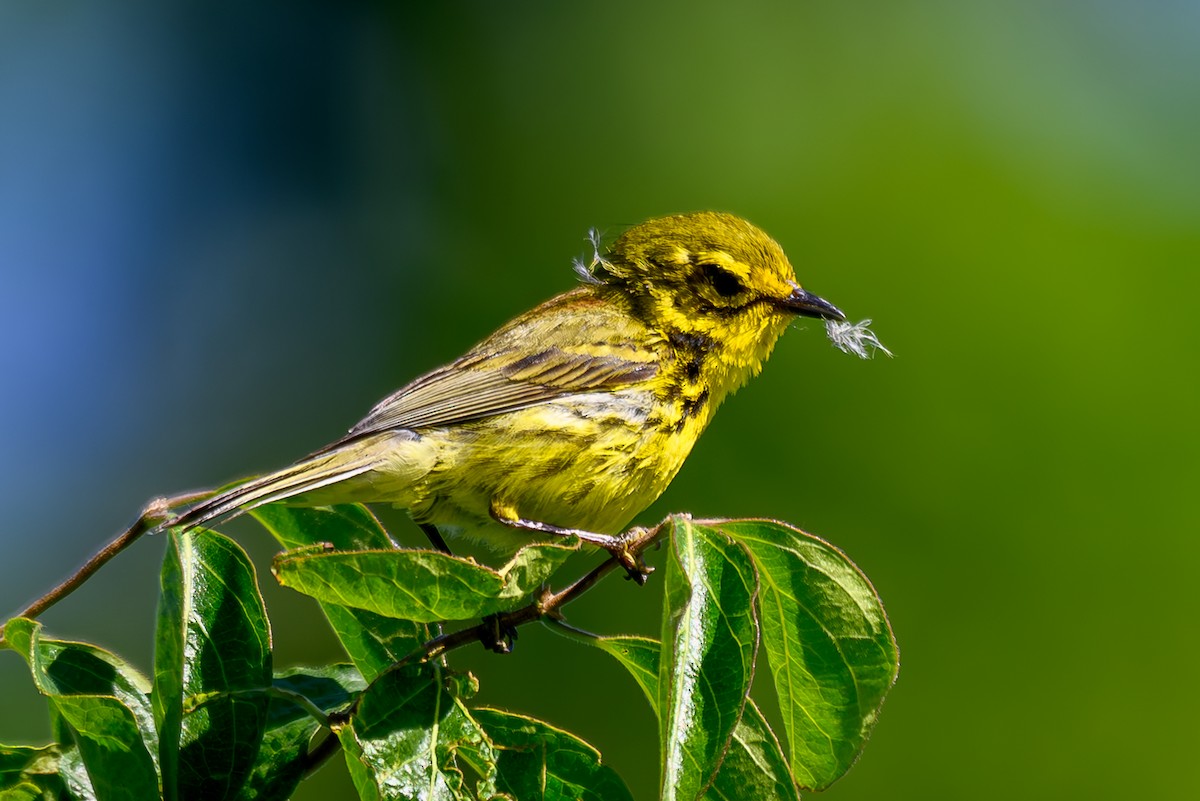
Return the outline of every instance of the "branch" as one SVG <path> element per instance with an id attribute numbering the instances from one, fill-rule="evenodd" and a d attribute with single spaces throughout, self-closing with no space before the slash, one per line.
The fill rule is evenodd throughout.
<path id="1" fill-rule="evenodd" d="M 606 575 L 619 568 L 629 571 L 631 563 L 638 565 L 642 576 L 649 572 L 641 562 L 641 554 L 658 540 L 672 518 L 668 517 L 652 528 L 633 528 L 622 537 L 626 546 L 622 553 L 612 555 L 592 570 L 561 591 L 555 593 L 547 589 L 533 602 L 516 610 L 491 616 L 475 626 L 435 637 L 389 667 L 389 671 L 414 662 L 421 662 L 442 656 L 452 650 L 476 642 L 481 642 L 493 651 L 504 652 L 511 648 L 511 639 L 516 627 L 548 617 L 562 619 L 561 608 L 581 596 Z M 346 723 L 355 714 L 358 703 L 369 688 L 360 693 L 348 709 L 329 715 L 330 734 L 310 751 L 304 759 L 304 775 L 309 776 L 321 767 L 325 761 L 340 749 L 340 740 L 333 729 Z"/>
<path id="2" fill-rule="evenodd" d="M 109 561 L 147 532 L 153 531 L 170 517 L 172 509 L 210 495 L 210 491 L 157 498 L 148 503 L 135 523 L 107 544 L 75 572 L 55 587 L 17 613 L 16 617 L 35 618 L 76 590 L 89 578 Z M 0 626 L 0 646 L 4 641 L 3 626 Z"/>
<path id="3" fill-rule="evenodd" d="M 507 652 L 509 645 L 495 635 L 510 638 L 516 627 L 548 617 L 561 618 L 561 608 L 586 592 L 607 574 L 620 567 L 628 568 L 629 563 L 641 564 L 641 553 L 658 540 L 668 520 L 664 520 L 652 528 L 634 528 L 623 537 L 626 546 L 623 553 L 611 556 L 591 571 L 560 592 L 554 593 L 546 589 L 537 599 L 526 606 L 512 611 L 491 616 L 475 626 L 435 637 L 398 662 L 397 666 L 438 657 L 452 650 L 474 642 L 481 642 L 487 647 L 498 652 Z"/>

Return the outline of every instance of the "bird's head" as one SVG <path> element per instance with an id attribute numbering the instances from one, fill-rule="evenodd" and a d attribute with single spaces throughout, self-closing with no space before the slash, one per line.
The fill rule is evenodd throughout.
<path id="1" fill-rule="evenodd" d="M 797 316 L 844 321 L 846 316 L 835 306 L 800 287 L 793 268 L 779 244 L 759 228 L 737 216 L 718 212 L 700 212 L 651 219 L 626 230 L 592 266 L 596 280 L 627 297 L 634 313 L 651 328 L 667 336 L 682 334 L 708 342 L 729 368 L 743 368 L 748 375 L 755 373 L 789 323 Z"/>

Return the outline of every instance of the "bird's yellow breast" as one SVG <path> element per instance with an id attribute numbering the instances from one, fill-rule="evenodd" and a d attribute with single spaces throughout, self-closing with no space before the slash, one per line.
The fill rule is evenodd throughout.
<path id="1" fill-rule="evenodd" d="M 615 535 L 625 528 L 635 515 L 661 495 L 681 467 L 707 421 L 708 413 L 678 425 L 682 405 L 664 403 L 651 389 L 631 389 L 615 392 L 574 395 L 465 426 L 422 432 L 423 445 L 436 454 L 436 462 L 420 489 L 420 500 L 409 508 L 414 519 L 476 536 L 494 544 L 497 536 L 529 538 L 493 522 L 489 511 L 497 503 L 514 508 L 521 517 L 562 527 Z"/>

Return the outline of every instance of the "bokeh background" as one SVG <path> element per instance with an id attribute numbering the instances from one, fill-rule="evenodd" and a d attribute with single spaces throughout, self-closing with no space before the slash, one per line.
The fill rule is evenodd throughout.
<path id="1" fill-rule="evenodd" d="M 605 3 L 304 4 L 3 4 L 0 8 L 0 611 L 5 616 L 50 586 L 132 519 L 146 499 L 279 466 L 335 437 L 396 385 L 455 356 L 510 316 L 573 284 L 570 262 L 590 225 L 612 232 L 652 215 L 715 207 L 745 215 L 780 239 L 807 286 L 873 326 L 897 358 L 862 362 L 834 351 L 813 322 L 789 331 L 762 377 L 728 403 L 648 522 L 670 511 L 781 517 L 837 543 L 871 576 L 889 609 L 902 651 L 901 675 L 861 761 L 828 798 L 1199 798 L 1198 477 L 1196 297 L 1200 282 L 1200 6 L 1190 2 Z M 488 701 L 549 718 L 595 743 L 641 798 L 652 798 L 657 767 L 654 724 L 633 683 L 599 655 L 532 627 L 509 658 L 463 653 Z M 161 541 L 143 541 L 44 619 L 54 634 L 99 641 L 148 668 Z M 657 591 L 615 581 L 570 610 L 573 623 L 604 632 L 656 632 Z M 279 665 L 329 660 L 335 650 L 311 604 L 268 585 Z M 43 709 L 17 656 L 0 652 L 0 742 L 37 742 L 48 736 Z M 344 767 L 332 764 L 298 798 L 346 797 Z M 251 523 L 227 527 L 254 553 L 266 585 L 271 547 Z"/>

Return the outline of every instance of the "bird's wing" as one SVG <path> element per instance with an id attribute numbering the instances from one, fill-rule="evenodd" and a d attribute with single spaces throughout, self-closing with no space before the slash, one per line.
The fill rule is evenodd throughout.
<path id="1" fill-rule="evenodd" d="M 517 410 L 572 394 L 602 391 L 614 391 L 649 380 L 657 374 L 657 364 L 651 360 L 576 352 L 550 346 L 519 357 L 512 351 L 482 355 L 476 352 L 452 364 L 421 377 L 384 399 L 348 433 L 350 438 L 394 428 L 416 429 L 453 425 Z"/>

